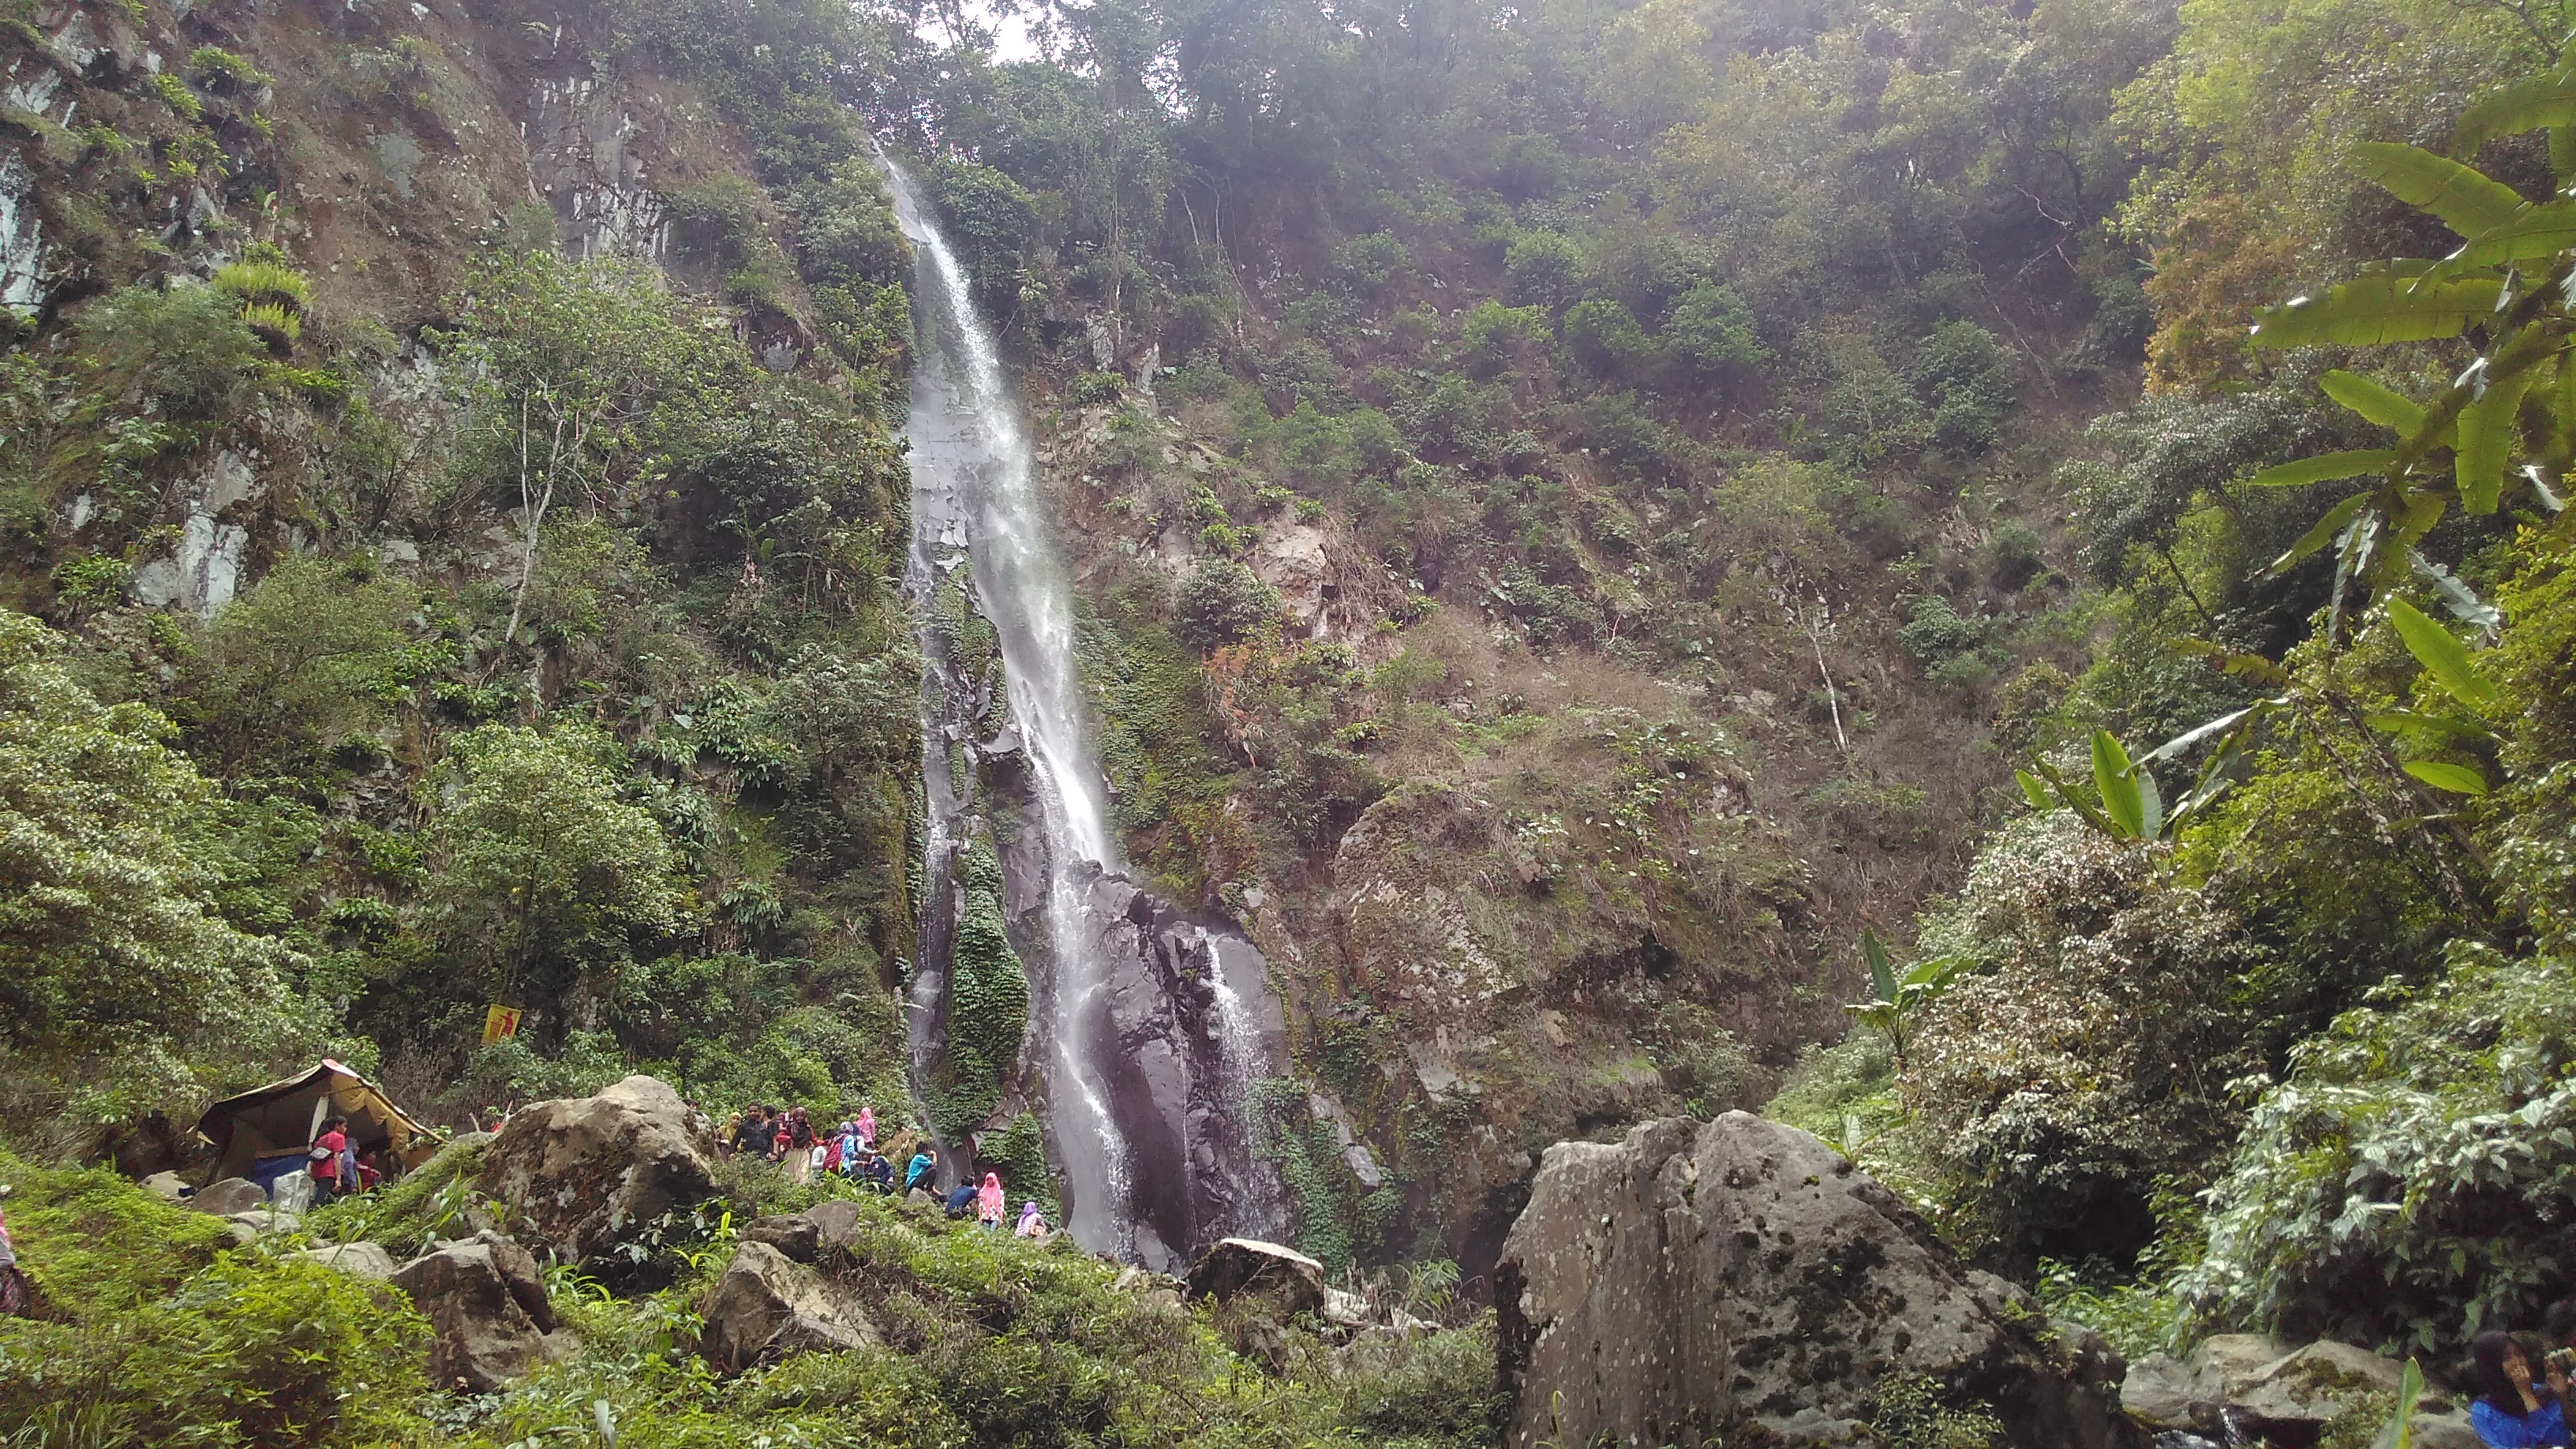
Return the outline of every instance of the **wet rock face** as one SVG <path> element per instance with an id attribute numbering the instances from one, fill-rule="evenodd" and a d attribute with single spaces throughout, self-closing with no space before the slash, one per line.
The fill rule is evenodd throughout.
<path id="1" fill-rule="evenodd" d="M 1549 1149 L 1498 1269 L 1504 1369 L 1514 1402 L 1506 1444 L 1587 1443 L 1606 1433 L 1621 1443 L 1711 1444 L 1735 1424 L 1793 1437 L 1867 1416 L 1872 1386 L 1887 1373 L 1928 1375 L 1954 1395 L 1991 1403 L 2015 1446 L 2142 1449 L 2143 1437 L 2116 1409 L 2121 1363 L 2097 1339 L 2069 1349 L 2006 1283 L 1964 1270 L 1908 1209 L 1811 1135 L 1737 1111 L 1702 1127 L 1678 1118 L 1644 1124 L 1619 1145 L 1568 1143 Z"/>
<path id="2" fill-rule="evenodd" d="M 691 1207 L 714 1194 L 712 1125 L 666 1084 L 646 1076 L 630 1076 L 593 1097 L 538 1102 L 514 1114 L 486 1149 L 479 1187 L 514 1210 L 514 1231 L 570 1260 L 590 1260 L 603 1254 L 638 1227 L 671 1210 Z"/>
<path id="3" fill-rule="evenodd" d="M 1227 1236 L 1270 1238 L 1290 1236 L 1295 1220 L 1277 1167 L 1257 1154 L 1240 1105 L 1252 1080 L 1275 1074 L 1285 1055 L 1281 1009 L 1263 986 L 1263 957 L 1230 923 L 1206 924 L 1184 915 L 1125 877 L 1087 866 L 1078 868 L 1088 919 L 1100 924 L 1109 974 L 1082 1029 L 1093 1034 L 1090 1059 L 1103 1066 L 1110 1109 L 1129 1147 L 1125 1176 L 1136 1233 L 1134 1256 L 1147 1267 L 1175 1274 L 1195 1255 Z"/>

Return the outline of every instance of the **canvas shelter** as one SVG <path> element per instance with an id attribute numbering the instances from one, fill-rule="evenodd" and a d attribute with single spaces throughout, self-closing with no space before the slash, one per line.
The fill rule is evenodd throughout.
<path id="1" fill-rule="evenodd" d="M 307 1147 L 327 1117 L 344 1114 L 353 1150 L 381 1147 L 405 1169 L 417 1165 L 436 1150 L 438 1143 L 426 1127 L 412 1119 L 371 1082 L 339 1062 L 325 1058 L 306 1072 L 216 1102 L 201 1116 L 197 1134 L 216 1150 L 218 1161 L 212 1180 L 243 1176 L 264 1185 L 303 1166 Z"/>

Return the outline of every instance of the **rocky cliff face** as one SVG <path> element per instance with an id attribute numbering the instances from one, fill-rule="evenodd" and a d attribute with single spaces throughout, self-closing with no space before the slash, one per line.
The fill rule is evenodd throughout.
<path id="1" fill-rule="evenodd" d="M 404 336 L 504 221 L 548 218 L 569 255 L 640 260 L 707 294 L 723 291 L 723 263 L 704 220 L 674 219 L 671 195 L 755 171 L 746 144 L 698 91 L 612 39 L 605 17 L 590 8 L 431 5 L 388 0 L 120 7 L 49 2 L 32 15 L 42 47 L 10 58 L 0 96 L 19 144 L 0 165 L 0 302 L 36 320 L 156 267 L 203 274 L 260 240 L 284 247 L 311 275 L 313 317 L 338 328 L 387 321 L 375 403 L 396 426 L 434 432 L 438 380 Z M 210 614 L 255 580 L 274 558 L 314 545 L 299 503 L 336 467 L 328 435 L 292 408 L 268 409 L 157 505 L 170 539 L 135 565 L 133 593 L 140 602 Z M 774 370 L 787 371 L 818 356 L 796 298 L 784 310 L 746 309 L 737 331 Z M 66 523 L 77 542 L 112 504 L 85 492 L 71 502 Z M 506 562 L 505 536 L 465 562 L 489 573 Z M 417 564 L 420 549 L 400 538 L 383 544 L 389 563 Z"/>
<path id="2" fill-rule="evenodd" d="M 2027 1297 L 1991 1275 L 1964 1269 L 1890 1192 L 1808 1134 L 1737 1111 L 1703 1126 L 1676 1118 L 1644 1124 L 1619 1144 L 1563 1143 L 1548 1151 L 1498 1268 L 1503 1365 L 1514 1403 L 1506 1443 L 1520 1449 L 1545 1443 L 1716 1444 L 1744 1424 L 1789 1438 L 1841 1439 L 1873 1411 L 1873 1396 L 1897 1380 L 1927 1379 L 1941 1401 L 1972 1413 L 1989 1404 L 2010 1442 L 2025 1449 L 2142 1449 L 2144 1435 L 2118 1412 L 2119 1359 L 2083 1330 L 2052 1328 Z"/>

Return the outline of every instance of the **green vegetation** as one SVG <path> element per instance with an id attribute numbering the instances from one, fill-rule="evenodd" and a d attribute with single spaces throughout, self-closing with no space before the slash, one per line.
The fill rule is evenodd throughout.
<path id="1" fill-rule="evenodd" d="M 812 1444 L 958 1446 L 977 1444 L 1194 1442 L 1254 1446 L 1394 1444 L 1413 1449 L 1466 1449 L 1492 1440 L 1491 1318 L 1336 1351 L 1300 1329 L 1288 1334 L 1286 1359 L 1265 1370 L 1227 1348 L 1211 1312 L 1114 1285 L 1119 1270 L 1058 1242 L 1041 1248 L 867 1198 L 846 1254 L 832 1260 L 886 1340 L 884 1347 L 800 1358 L 723 1381 L 696 1356 L 697 1306 L 728 1254 L 729 1219 L 704 1243 L 673 1245 L 678 1281 L 651 1296 L 614 1299 L 579 1274 L 551 1273 L 549 1295 L 580 1346 L 528 1378 L 488 1396 L 432 1393 L 421 1368 L 427 1325 L 394 1293 L 371 1290 L 293 1253 L 294 1238 L 236 1249 L 215 1220 L 165 1205 L 106 1171 L 52 1171 L 0 1156 L 21 1255 L 59 1317 L 0 1324 L 0 1414 L 54 1442 L 180 1442 L 231 1445 L 420 1443 L 490 1447 L 610 1426 L 624 1443 L 750 1446 L 791 1436 Z M 357 1206 L 315 1215 L 313 1231 Z"/>

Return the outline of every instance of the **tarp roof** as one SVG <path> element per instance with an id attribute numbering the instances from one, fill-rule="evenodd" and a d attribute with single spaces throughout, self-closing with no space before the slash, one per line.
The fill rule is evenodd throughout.
<path id="1" fill-rule="evenodd" d="M 428 1128 L 408 1116 L 370 1081 L 336 1060 L 324 1059 L 303 1073 L 218 1101 L 203 1113 L 196 1131 L 219 1153 L 216 1177 L 247 1176 L 258 1159 L 306 1149 L 324 1119 L 335 1114 L 349 1118 L 348 1135 L 355 1150 L 383 1145 L 408 1167 L 437 1146 Z"/>

